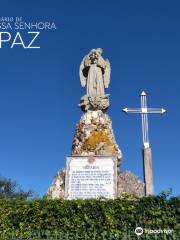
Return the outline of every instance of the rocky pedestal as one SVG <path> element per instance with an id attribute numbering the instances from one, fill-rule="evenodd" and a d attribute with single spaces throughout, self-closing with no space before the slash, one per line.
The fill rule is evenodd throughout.
<path id="1" fill-rule="evenodd" d="M 107 156 L 117 156 L 117 162 L 119 166 L 122 158 L 122 155 L 120 150 L 116 142 L 113 131 L 112 126 L 112 122 L 109 116 L 101 111 L 102 110 L 98 110 L 96 111 L 87 111 L 81 118 L 79 122 L 76 127 L 75 137 L 74 138 L 73 142 L 71 155 L 84 156 L 94 155 Z"/>
<path id="2" fill-rule="evenodd" d="M 71 156 L 116 156 L 117 165 L 119 166 L 121 162 L 122 158 L 121 151 L 118 146 L 115 139 L 112 127 L 112 122 L 109 116 L 100 110 L 92 111 L 89 110 L 83 114 L 78 124 L 77 124 L 74 138 L 72 146 Z M 144 183 L 139 180 L 134 174 L 128 171 L 127 172 L 123 172 L 117 171 L 117 198 L 125 194 L 131 195 L 133 197 L 140 197 L 144 196 Z M 52 185 L 48 191 L 47 196 L 51 198 L 65 198 L 65 170 L 60 170 L 57 174 L 54 179 Z"/>
<path id="3" fill-rule="evenodd" d="M 60 170 L 59 170 L 57 174 L 55 176 L 53 180 L 52 184 L 49 188 L 47 193 L 47 197 L 52 199 L 59 198 L 64 198 L 65 196 L 65 171 L 66 170 L 62 169 Z"/>
<path id="4" fill-rule="evenodd" d="M 144 184 L 139 178 L 129 171 L 124 171 L 126 172 L 118 172 L 117 176 L 117 197 L 121 197 L 124 194 L 126 194 L 136 198 L 143 197 L 144 195 Z"/>
<path id="5" fill-rule="evenodd" d="M 109 116 L 101 111 L 102 110 L 92 111 L 88 110 L 88 111 L 84 113 L 76 127 L 75 134 L 72 146 L 71 156 L 91 156 L 95 155 L 98 156 L 116 156 L 117 165 L 119 166 L 121 162 L 122 158 L 121 151 L 118 146 L 115 139 L 112 127 L 112 122 Z M 136 197 L 140 197 L 144 196 L 144 183 L 139 180 L 134 174 L 128 171 L 124 172 L 117 171 L 117 197 L 127 194 Z M 57 174 L 54 179 L 52 185 L 49 189 L 47 195 L 51 198 L 65 198 L 65 170 L 60 170 Z"/>
<path id="6" fill-rule="evenodd" d="M 115 164 L 119 166 L 121 162 L 122 156 L 121 152 L 116 142 L 113 131 L 112 126 L 112 122 L 109 116 L 102 111 L 97 109 L 95 110 L 87 110 L 81 117 L 79 122 L 76 126 L 75 134 L 72 146 L 71 156 L 83 157 L 100 156 L 100 157 L 105 156 L 108 160 L 108 156 L 115 157 Z M 48 190 L 47 195 L 51 198 L 64 198 L 65 194 L 65 171 L 59 171 L 55 177 L 53 181 L 52 185 Z M 107 164 L 108 166 L 108 161 Z"/>

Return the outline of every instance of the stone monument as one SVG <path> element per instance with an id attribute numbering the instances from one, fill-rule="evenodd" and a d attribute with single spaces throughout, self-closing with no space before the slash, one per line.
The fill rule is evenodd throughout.
<path id="1" fill-rule="evenodd" d="M 105 89 L 108 88 L 110 82 L 111 66 L 109 60 L 102 57 L 103 52 L 101 48 L 93 49 L 82 59 L 79 71 L 81 85 L 86 88 L 86 94 L 81 98 L 79 106 L 82 110 L 83 114 L 76 126 L 75 134 L 72 145 L 71 155 L 67 157 L 66 170 L 60 170 L 55 177 L 51 186 L 48 191 L 47 196 L 51 198 L 58 198 L 75 199 L 80 198 L 84 199 L 89 198 L 113 198 L 118 197 L 125 193 L 138 197 L 143 196 L 144 190 L 144 185 L 139 179 L 130 172 L 121 173 L 119 169 L 122 158 L 122 153 L 115 139 L 111 120 L 106 112 L 110 104 L 109 99 L 110 95 L 105 93 Z"/>

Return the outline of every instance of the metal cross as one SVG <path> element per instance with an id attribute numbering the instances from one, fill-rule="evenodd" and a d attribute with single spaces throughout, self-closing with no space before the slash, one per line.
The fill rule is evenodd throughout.
<path id="1" fill-rule="evenodd" d="M 125 108 L 124 107 L 123 112 L 128 113 L 141 114 L 142 120 L 142 128 L 143 142 L 144 148 L 149 148 L 149 144 L 148 127 L 148 119 L 147 114 L 162 114 L 166 112 L 166 110 L 162 108 L 147 108 L 147 103 L 146 94 L 144 91 L 140 94 L 141 100 L 141 108 Z"/>

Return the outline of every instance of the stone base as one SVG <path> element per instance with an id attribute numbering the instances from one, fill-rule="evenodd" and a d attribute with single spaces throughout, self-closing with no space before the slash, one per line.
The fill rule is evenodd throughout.
<path id="1" fill-rule="evenodd" d="M 82 111 L 87 112 L 89 110 L 93 111 L 102 110 L 104 112 L 108 109 L 109 105 L 109 94 L 107 94 L 103 96 L 97 96 L 91 97 L 93 96 L 84 95 L 81 99 L 79 106 L 81 107 Z"/>
<path id="2" fill-rule="evenodd" d="M 144 184 L 139 178 L 129 171 L 124 171 L 126 172 L 118 172 L 117 176 L 117 197 L 121 197 L 124 194 L 130 195 L 130 196 L 139 198 L 144 196 Z"/>
<path id="3" fill-rule="evenodd" d="M 85 156 L 116 156 L 116 160 L 117 166 L 121 166 L 120 165 L 122 158 L 122 154 L 120 149 L 116 142 L 112 126 L 112 122 L 109 116 L 102 110 L 96 109 L 96 103 L 99 107 L 99 102 L 102 104 L 101 109 L 105 109 L 108 105 L 108 97 L 107 94 L 104 98 L 92 99 L 86 96 L 82 98 L 81 106 L 85 106 L 85 102 L 89 107 L 88 103 L 92 108 L 88 107 L 85 112 L 76 126 L 76 129 L 71 152 L 71 156 L 78 156 L 76 157 Z M 121 196 L 125 193 L 134 197 L 140 197 L 144 196 L 144 184 L 134 175 L 130 172 L 121 172 L 117 171 L 117 197 Z M 49 189 L 47 195 L 50 198 L 65 198 L 65 170 L 60 170 L 55 177 L 53 181 L 52 185 Z M 89 110 L 93 108 L 93 110 Z"/>
<path id="4" fill-rule="evenodd" d="M 101 111 L 102 110 L 98 110 L 96 111 L 88 111 L 84 114 L 83 115 L 77 125 L 73 142 L 72 147 L 71 155 L 82 156 L 94 155 L 109 156 L 117 156 L 117 163 L 119 167 L 122 158 L 122 154 L 116 142 L 112 126 L 112 122 L 109 116 Z"/>
<path id="5" fill-rule="evenodd" d="M 54 178 L 52 184 L 49 188 L 47 194 L 46 194 L 48 198 L 54 199 L 57 198 L 64 198 L 65 196 L 65 171 L 66 173 L 65 169 L 61 169 L 61 171 L 60 169 Z"/>
<path id="6" fill-rule="evenodd" d="M 119 172 L 118 170 L 117 175 L 117 197 L 120 197 L 126 194 L 134 198 L 139 198 L 144 196 L 144 183 L 138 179 L 139 178 L 129 171 L 123 172 Z M 65 170 L 63 169 L 64 170 L 60 170 L 55 177 L 51 186 L 48 190 L 47 195 L 47 197 L 51 199 L 60 198 L 64 199 L 65 197 Z"/>

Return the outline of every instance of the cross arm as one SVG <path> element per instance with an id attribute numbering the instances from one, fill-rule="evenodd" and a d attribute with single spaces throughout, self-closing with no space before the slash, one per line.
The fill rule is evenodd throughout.
<path id="1" fill-rule="evenodd" d="M 151 113 L 156 114 L 162 114 L 166 112 L 167 111 L 163 108 L 124 108 L 122 111 L 126 113 L 130 113 L 141 114 L 153 114 Z"/>

